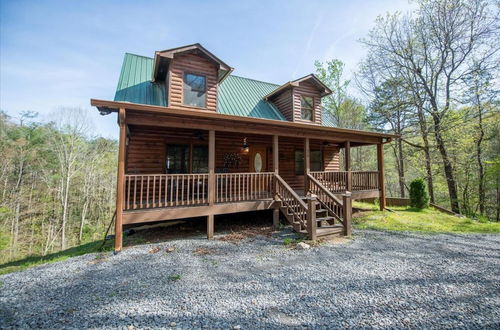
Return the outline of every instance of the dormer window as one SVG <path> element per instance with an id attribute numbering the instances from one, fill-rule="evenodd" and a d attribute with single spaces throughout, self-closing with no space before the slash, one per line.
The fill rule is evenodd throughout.
<path id="1" fill-rule="evenodd" d="M 301 96 L 301 119 L 306 120 L 313 121 L 313 97 L 307 96 Z"/>
<path id="2" fill-rule="evenodd" d="M 184 73 L 183 104 L 189 106 L 204 108 L 206 107 L 206 76 L 198 75 L 190 73 Z"/>

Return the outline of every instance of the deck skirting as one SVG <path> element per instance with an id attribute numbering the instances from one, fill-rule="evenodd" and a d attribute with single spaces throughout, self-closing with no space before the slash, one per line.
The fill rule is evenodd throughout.
<path id="1" fill-rule="evenodd" d="M 224 203 L 219 203 L 211 206 L 209 205 L 191 206 L 179 207 L 172 207 L 149 209 L 123 211 L 123 224 L 132 224 L 150 222 L 171 220 L 203 216 L 224 214 L 254 211 L 273 209 L 275 201 L 271 199 L 264 200 Z"/>

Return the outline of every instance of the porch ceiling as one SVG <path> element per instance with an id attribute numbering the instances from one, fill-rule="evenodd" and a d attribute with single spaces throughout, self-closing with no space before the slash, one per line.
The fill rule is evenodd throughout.
<path id="1" fill-rule="evenodd" d="M 393 138 L 397 138 L 397 135 L 357 130 L 321 126 L 317 125 L 289 122 L 274 120 L 244 117 L 222 114 L 211 111 L 176 107 L 164 107 L 91 99 L 91 105 L 99 109 L 115 112 L 122 108 L 126 109 L 126 124 L 153 127 L 166 127 L 190 129 L 210 130 L 243 133 L 247 134 L 272 135 L 303 138 L 308 137 L 314 139 L 332 141 L 339 143 L 350 141 L 352 146 L 376 144 L 390 142 Z"/>

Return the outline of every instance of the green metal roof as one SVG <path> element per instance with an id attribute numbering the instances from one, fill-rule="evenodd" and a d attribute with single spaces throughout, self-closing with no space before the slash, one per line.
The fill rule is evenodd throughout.
<path id="1" fill-rule="evenodd" d="M 332 114 L 325 109 L 323 109 L 322 112 L 322 124 L 323 126 L 336 127 Z"/>
<path id="2" fill-rule="evenodd" d="M 126 53 L 124 59 L 120 76 L 114 100 L 134 103 L 151 105 L 166 106 L 166 91 L 164 83 L 155 83 L 151 81 L 153 66 L 153 58 L 152 58 Z"/>
<path id="3" fill-rule="evenodd" d="M 287 121 L 282 114 L 272 103 L 263 100 L 263 97 L 267 95 L 280 86 L 279 85 L 236 76 L 230 75 L 221 82 L 218 92 L 218 101 L 217 112 L 225 114 L 258 118 L 280 120 Z M 114 100 L 142 104 L 162 106 L 166 106 L 166 89 L 164 83 L 156 83 L 151 81 L 154 59 L 147 57 L 126 53 L 124 59 L 120 76 Z M 333 122 L 329 120 L 327 114 L 323 112 L 323 125 L 328 126 L 333 126 Z"/>
<path id="4" fill-rule="evenodd" d="M 279 85 L 264 82 L 237 76 L 230 75 L 220 84 L 218 92 L 218 103 L 217 112 L 225 114 L 259 118 L 279 120 L 286 120 L 282 114 L 273 104 L 263 100 L 263 97 L 276 89 Z"/>

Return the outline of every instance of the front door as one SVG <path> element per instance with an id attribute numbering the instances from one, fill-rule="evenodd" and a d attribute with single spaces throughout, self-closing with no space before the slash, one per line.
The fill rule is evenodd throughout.
<path id="1" fill-rule="evenodd" d="M 264 146 L 251 146 L 250 149 L 250 172 L 267 172 L 267 148 Z"/>

